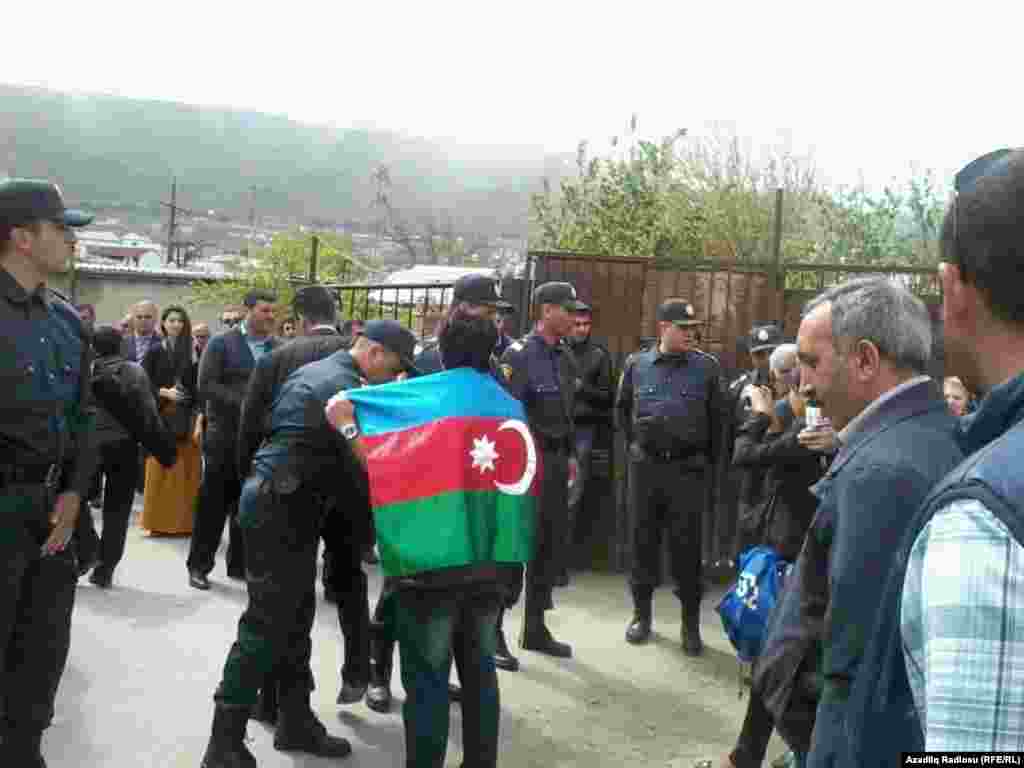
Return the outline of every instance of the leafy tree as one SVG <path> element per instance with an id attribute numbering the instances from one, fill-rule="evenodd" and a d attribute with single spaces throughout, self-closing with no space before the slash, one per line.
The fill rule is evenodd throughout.
<path id="1" fill-rule="evenodd" d="M 307 278 L 313 237 L 298 232 L 276 235 L 269 247 L 255 250 L 251 259 L 227 266 L 236 273 L 232 280 L 202 283 L 194 285 L 192 304 L 217 305 L 240 303 L 247 292 L 253 289 L 268 289 L 278 296 L 280 312 L 288 312 L 296 290 L 301 286 L 291 282 L 293 278 Z M 317 264 L 317 277 L 319 282 L 326 283 L 349 281 L 366 273 L 366 268 L 352 258 L 352 243 L 350 238 L 332 233 L 318 233 L 319 244 Z M 352 296 L 349 301 L 352 306 L 342 308 L 343 317 L 349 317 L 345 310 L 352 311 L 360 303 Z"/>

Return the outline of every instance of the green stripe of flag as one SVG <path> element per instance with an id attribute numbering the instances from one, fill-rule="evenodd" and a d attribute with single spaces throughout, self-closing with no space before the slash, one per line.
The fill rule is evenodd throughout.
<path id="1" fill-rule="evenodd" d="M 374 510 L 377 541 L 384 573 L 389 576 L 406 576 L 438 569 L 485 563 L 525 563 L 533 556 L 536 498 L 528 495 L 514 496 L 494 491 L 455 491 L 407 502 L 392 504 Z"/>

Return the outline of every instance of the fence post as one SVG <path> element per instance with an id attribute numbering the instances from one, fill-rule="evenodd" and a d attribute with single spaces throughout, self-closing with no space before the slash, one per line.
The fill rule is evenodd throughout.
<path id="1" fill-rule="evenodd" d="M 309 266 L 308 279 L 311 284 L 315 284 L 317 281 L 317 265 L 319 245 L 319 239 L 317 235 L 312 235 L 311 252 Z"/>
<path id="2" fill-rule="evenodd" d="M 777 317 L 776 321 L 781 326 L 784 322 L 784 297 L 785 283 L 781 260 L 782 229 L 783 219 L 783 201 L 784 191 L 782 187 L 776 189 L 773 253 L 773 261 L 772 266 L 774 283 L 776 294 Z"/>

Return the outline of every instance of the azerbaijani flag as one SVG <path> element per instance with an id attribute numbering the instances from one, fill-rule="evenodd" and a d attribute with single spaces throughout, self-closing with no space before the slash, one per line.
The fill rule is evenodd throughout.
<path id="1" fill-rule="evenodd" d="M 525 563 L 532 557 L 540 469 L 538 455 L 521 403 L 506 392 L 493 377 L 466 367 L 409 380 L 347 391 L 343 395 L 353 403 L 365 445 L 377 539 L 384 573 L 390 576 L 404 576 L 447 568 L 499 563 Z"/>

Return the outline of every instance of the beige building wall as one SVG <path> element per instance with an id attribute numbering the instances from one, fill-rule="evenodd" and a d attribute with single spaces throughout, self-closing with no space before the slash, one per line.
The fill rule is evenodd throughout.
<path id="1" fill-rule="evenodd" d="M 93 304 L 96 309 L 97 324 L 115 324 L 127 313 L 130 306 L 144 299 L 151 299 L 162 309 L 171 304 L 185 305 L 193 325 L 201 322 L 208 322 L 214 335 L 222 330 L 219 320 L 221 312 L 221 306 L 192 305 L 188 302 L 193 298 L 190 282 L 178 277 L 152 276 L 138 273 L 113 275 L 91 273 L 79 269 L 76 304 Z M 69 274 L 53 276 L 50 281 L 52 287 L 71 298 Z"/>

